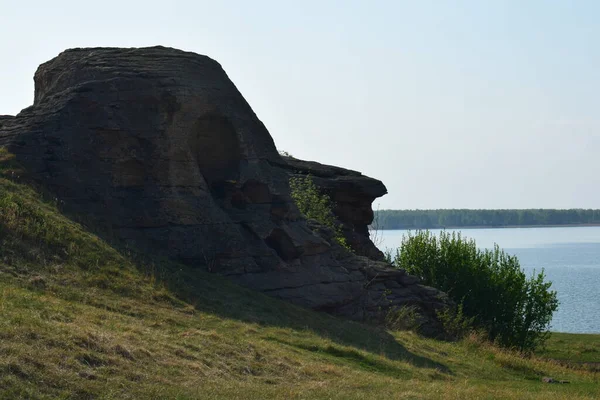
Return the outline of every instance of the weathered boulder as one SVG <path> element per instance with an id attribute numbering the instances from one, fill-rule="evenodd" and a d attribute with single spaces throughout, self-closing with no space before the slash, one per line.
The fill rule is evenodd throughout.
<path id="1" fill-rule="evenodd" d="M 97 48 L 67 50 L 42 66 L 35 72 L 35 102 L 16 116 L 0 117 L 0 146 L 8 147 L 32 177 L 64 202 L 66 212 L 85 218 L 101 235 L 111 235 L 139 249 L 168 257 L 227 276 L 238 283 L 303 306 L 355 319 L 380 320 L 391 306 L 415 305 L 422 311 L 424 333 L 434 335 L 441 331 L 435 312 L 447 303 L 446 297 L 436 290 L 419 285 L 415 278 L 366 257 L 353 254 L 335 244 L 328 230 L 304 219 L 291 200 L 288 183 L 290 168 L 310 172 L 319 178 L 318 184 L 328 189 L 338 205 L 337 216 L 366 243 L 368 239 L 367 225 L 372 219 L 371 200 L 386 192 L 381 183 L 351 171 L 281 158 L 269 133 L 217 62 L 205 56 L 162 47 L 135 49 Z"/>
<path id="2" fill-rule="evenodd" d="M 342 232 L 350 246 L 356 254 L 365 256 L 378 261 L 384 261 L 384 255 L 376 246 L 370 238 L 369 227 L 373 221 L 374 215 L 372 208 L 372 204 L 375 199 L 386 194 L 387 190 L 384 184 L 380 181 L 363 175 L 359 172 L 334 166 L 326 165 L 312 161 L 305 161 L 287 156 L 282 156 L 283 164 L 277 164 L 292 176 L 310 176 L 316 186 L 330 197 L 334 205 L 333 212 L 341 224 Z"/>

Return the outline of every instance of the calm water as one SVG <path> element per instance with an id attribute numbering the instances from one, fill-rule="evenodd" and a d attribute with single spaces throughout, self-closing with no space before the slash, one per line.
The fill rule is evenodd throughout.
<path id="1" fill-rule="evenodd" d="M 543 267 L 548 280 L 553 283 L 552 289 L 557 291 L 559 302 L 559 309 L 555 312 L 551 327 L 552 331 L 576 333 L 600 333 L 600 227 L 568 227 L 564 228 L 512 228 L 490 229 L 459 229 L 465 237 L 474 238 L 479 248 L 491 248 L 496 243 L 507 252 L 517 256 L 523 269 L 530 275 L 534 270 L 540 271 Z M 397 248 L 407 231 L 401 230 L 380 231 L 377 244 L 380 249 Z M 439 230 L 431 230 L 432 233 L 439 233 Z"/>

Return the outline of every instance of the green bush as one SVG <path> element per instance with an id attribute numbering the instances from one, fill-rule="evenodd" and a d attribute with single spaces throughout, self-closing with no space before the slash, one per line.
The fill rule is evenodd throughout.
<path id="1" fill-rule="evenodd" d="M 458 233 L 441 232 L 439 238 L 427 231 L 418 231 L 403 237 L 401 246 L 396 252 L 393 262 L 395 266 L 421 278 L 424 284 L 432 286 L 444 291 L 461 307 L 461 313 L 471 319 L 474 327 L 486 331 L 489 339 L 505 347 L 515 348 L 521 351 L 528 352 L 534 349 L 547 338 L 549 325 L 553 313 L 558 307 L 556 292 L 550 290 L 551 283 L 545 281 L 544 270 L 528 279 L 522 270 L 516 257 L 508 255 L 497 246 L 492 250 L 478 250 L 474 240 L 464 238 Z"/>
<path id="2" fill-rule="evenodd" d="M 337 221 L 333 213 L 333 204 L 330 198 L 327 194 L 321 193 L 313 181 L 311 175 L 303 177 L 292 177 L 289 181 L 291 191 L 291 195 L 296 205 L 302 214 L 308 219 L 313 219 L 330 228 L 335 232 L 334 240 L 347 249 L 352 250 L 342 232 L 342 227 Z"/>
<path id="3" fill-rule="evenodd" d="M 473 330 L 474 318 L 472 317 L 468 317 L 464 314 L 463 305 L 462 303 L 454 308 L 445 308 L 437 313 L 438 318 L 442 324 L 448 337 L 454 339 L 462 339 Z"/>

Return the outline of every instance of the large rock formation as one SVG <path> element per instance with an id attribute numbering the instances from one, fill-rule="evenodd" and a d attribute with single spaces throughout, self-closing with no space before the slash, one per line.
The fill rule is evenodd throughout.
<path id="1" fill-rule="evenodd" d="M 424 333 L 435 334 L 440 328 L 434 312 L 445 305 L 445 297 L 437 290 L 419 285 L 416 278 L 367 257 L 355 255 L 336 245 L 327 229 L 304 219 L 291 200 L 288 184 L 289 173 L 312 173 L 331 194 L 338 205 L 336 213 L 355 238 L 352 242 L 358 253 L 379 257 L 368 239 L 367 227 L 372 219 L 371 201 L 386 192 L 383 184 L 354 172 L 280 157 L 269 133 L 217 62 L 205 56 L 161 47 L 137 49 L 94 48 L 68 50 L 39 67 L 35 75 L 35 103 L 15 117 L 0 117 L 0 146 L 6 146 L 27 169 L 31 176 L 63 201 L 68 212 L 88 218 L 101 234 L 111 234 L 134 246 L 227 276 L 239 283 L 300 305 L 356 319 L 381 319 L 388 308 L 413 304 L 422 311 Z"/>

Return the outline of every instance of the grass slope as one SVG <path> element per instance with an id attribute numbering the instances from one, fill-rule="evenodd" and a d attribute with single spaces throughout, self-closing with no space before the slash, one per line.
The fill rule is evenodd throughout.
<path id="1" fill-rule="evenodd" d="M 598 373 L 586 369 L 570 368 L 537 358 L 525 359 L 470 338 L 458 343 L 446 343 L 422 338 L 410 332 L 389 332 L 295 307 L 234 285 L 217 276 L 197 271 L 168 261 L 138 257 L 110 246 L 61 214 L 56 207 L 26 185 L 0 177 L 0 399 L 220 399 L 243 398 L 270 399 L 340 398 L 345 399 L 386 398 L 399 399 L 532 398 L 555 399 L 598 398 Z M 18 176 L 9 154 L 0 152 L 0 175 Z M 545 384 L 540 381 L 542 375 L 572 381 L 564 385 Z"/>

